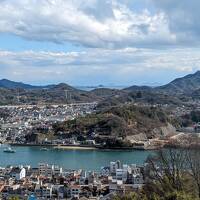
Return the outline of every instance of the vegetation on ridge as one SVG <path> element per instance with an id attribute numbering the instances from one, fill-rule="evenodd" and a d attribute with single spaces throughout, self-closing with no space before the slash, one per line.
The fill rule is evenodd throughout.
<path id="1" fill-rule="evenodd" d="M 165 126 L 170 122 L 170 118 L 167 115 L 161 108 L 153 107 L 140 107 L 133 105 L 125 105 L 123 106 L 111 107 L 111 108 L 92 114 L 90 114 L 84 117 L 79 117 L 73 120 L 71 120 L 61 123 L 55 124 L 54 128 L 55 132 L 63 132 L 67 134 L 87 135 L 89 136 L 92 132 L 101 137 L 111 137 L 115 138 L 119 137 L 124 138 L 129 135 L 134 135 L 142 133 L 146 134 L 146 138 L 153 138 L 157 134 L 161 133 L 157 131 L 160 127 Z"/>

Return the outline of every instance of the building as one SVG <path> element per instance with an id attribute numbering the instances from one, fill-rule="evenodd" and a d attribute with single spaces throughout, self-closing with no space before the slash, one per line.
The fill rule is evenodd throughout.
<path id="1" fill-rule="evenodd" d="M 9 173 L 10 177 L 11 177 L 17 180 L 20 180 L 26 177 L 26 170 L 23 166 L 23 168 L 15 167 L 13 169 L 12 167 L 10 174 Z"/>
<path id="2" fill-rule="evenodd" d="M 119 161 L 115 161 L 117 162 L 110 162 L 110 172 L 111 174 L 115 174 L 117 169 L 120 169 L 121 167 L 121 162 Z"/>

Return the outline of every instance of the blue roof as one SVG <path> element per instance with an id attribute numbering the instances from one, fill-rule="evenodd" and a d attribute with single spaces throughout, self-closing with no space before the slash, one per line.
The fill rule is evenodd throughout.
<path id="1" fill-rule="evenodd" d="M 28 200 L 37 200 L 37 199 L 34 195 L 30 195 L 32 196 L 29 196 Z"/>

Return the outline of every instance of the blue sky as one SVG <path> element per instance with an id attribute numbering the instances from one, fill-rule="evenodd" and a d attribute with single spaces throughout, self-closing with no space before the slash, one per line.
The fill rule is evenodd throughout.
<path id="1" fill-rule="evenodd" d="M 54 52 L 63 51 L 80 51 L 83 49 L 80 45 L 76 45 L 67 42 L 63 44 L 53 43 L 49 41 L 42 41 L 28 40 L 18 36 L 14 35 L 10 33 L 0 33 L 0 44 L 1 50 L 13 51 L 18 52 L 27 50 L 40 51 L 56 51 Z"/>
<path id="2" fill-rule="evenodd" d="M 53 83 L 64 82 L 74 85 L 96 85 L 100 84 L 107 85 L 159 85 L 167 83 L 173 79 L 196 71 L 200 69 L 200 14 L 198 9 L 200 6 L 200 1 L 194 0 L 112 0 L 0 0 L 0 78 L 6 78 L 17 81 L 21 81 L 37 85 Z"/>

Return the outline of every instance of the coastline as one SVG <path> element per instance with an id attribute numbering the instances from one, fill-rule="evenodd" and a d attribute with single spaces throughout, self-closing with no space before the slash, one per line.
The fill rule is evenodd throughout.
<path id="1" fill-rule="evenodd" d="M 127 147 L 105 147 L 97 145 L 82 145 L 64 144 L 66 145 L 60 144 L 29 144 L 11 143 L 3 143 L 1 144 L 9 145 L 15 147 L 19 146 L 24 147 L 50 147 L 56 150 L 92 150 L 111 151 L 135 151 L 133 150 L 142 151 L 149 151 L 158 150 L 164 148 L 180 148 L 200 149 L 200 146 L 198 145 L 189 146 L 187 145 L 169 144 L 165 144 L 164 146 L 152 146 L 144 148 L 138 147 L 139 146 Z"/>
<path id="2" fill-rule="evenodd" d="M 4 143 L 13 146 L 21 146 L 28 147 L 26 146 L 35 147 L 51 147 L 56 150 L 101 150 L 105 151 L 114 150 L 132 151 L 136 150 L 141 151 L 149 151 L 159 149 L 157 148 L 150 148 L 132 147 L 105 147 L 101 146 L 87 145 L 75 145 L 71 144 L 67 145 L 60 144 L 62 145 L 56 144 L 28 144 L 10 143 Z"/>
<path id="3" fill-rule="evenodd" d="M 66 145 L 64 146 L 56 145 L 58 146 L 54 146 L 53 148 L 59 150 L 97 150 L 98 148 L 90 146 L 92 147 L 87 146 L 89 147 L 85 146 L 73 146 L 75 145 L 69 146 L 71 145 L 67 146 Z"/>

